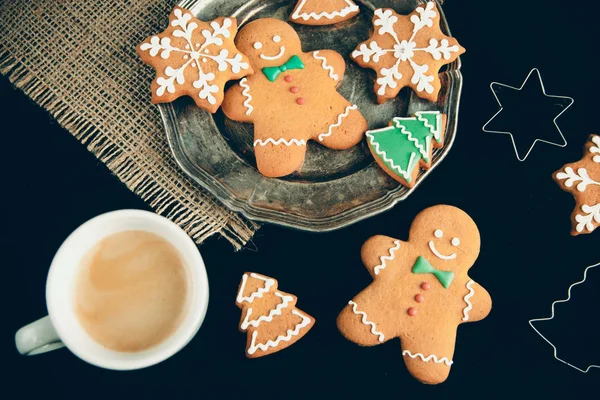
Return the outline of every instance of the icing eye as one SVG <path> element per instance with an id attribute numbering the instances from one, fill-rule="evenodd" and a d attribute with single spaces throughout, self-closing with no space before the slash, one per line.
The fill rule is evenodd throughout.
<path id="1" fill-rule="evenodd" d="M 456 247 L 460 245 L 460 239 L 456 237 L 451 240 L 451 244 Z"/>
<path id="2" fill-rule="evenodd" d="M 277 35 L 275 36 L 274 36 L 272 40 L 274 41 L 272 42 L 279 43 L 281 41 L 281 37 Z"/>
<path id="3" fill-rule="evenodd" d="M 443 237 L 443 231 L 439 229 L 438 229 L 434 232 L 434 236 L 437 238 L 439 238 Z"/>
<path id="4" fill-rule="evenodd" d="M 253 47 L 257 50 L 263 49 L 262 48 L 263 46 L 261 42 L 255 42 L 253 45 Z"/>

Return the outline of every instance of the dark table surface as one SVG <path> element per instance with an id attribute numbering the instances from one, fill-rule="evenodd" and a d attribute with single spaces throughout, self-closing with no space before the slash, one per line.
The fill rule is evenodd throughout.
<path id="1" fill-rule="evenodd" d="M 47 313 L 44 294 L 47 269 L 56 250 L 71 231 L 94 215 L 119 208 L 149 209 L 44 111 L 8 83 L 5 77 L 0 79 L 3 148 L 2 253 L 9 255 L 2 264 L 2 361 L 1 398 L 32 398 L 45 393 L 53 398 L 235 398 L 308 397 L 321 392 L 347 398 L 427 396 L 502 398 L 510 394 L 535 394 L 541 398 L 553 398 L 573 392 L 576 399 L 593 394 L 600 377 L 600 369 L 583 374 L 553 359 L 552 348 L 527 325 L 530 318 L 549 316 L 551 301 L 566 297 L 568 285 L 582 278 L 585 267 L 600 261 L 600 233 L 575 237 L 569 235 L 573 199 L 553 182 L 550 174 L 566 163 L 580 159 L 587 136 L 598 129 L 597 94 L 600 84 L 596 76 L 598 6 L 596 2 L 578 2 L 556 6 L 518 1 L 486 2 L 484 8 L 471 2 L 449 1 L 444 8 L 454 36 L 468 49 L 463 59 L 464 86 L 457 139 L 448 157 L 409 198 L 390 211 L 331 234 L 311 234 L 268 225 L 262 227 L 245 250 L 236 253 L 228 242 L 215 236 L 199 246 L 207 268 L 211 292 L 208 312 L 201 330 L 189 345 L 164 363 L 131 373 L 105 370 L 84 363 L 64 349 L 35 357 L 20 357 L 14 348 L 14 331 Z M 470 214 L 479 226 L 482 238 L 481 253 L 470 275 L 487 289 L 493 298 L 493 310 L 485 321 L 460 326 L 451 374 L 445 383 L 430 388 L 414 380 L 404 367 L 398 339 L 367 349 L 346 341 L 338 332 L 334 320 L 347 301 L 372 281 L 360 260 L 359 247 L 370 236 L 383 233 L 406 241 L 410 222 L 425 207 L 443 203 L 458 206 Z M 565 149 L 538 143 L 525 163 L 517 162 L 508 136 L 482 133 L 481 127 L 499 109 L 488 87 L 492 80 L 519 86 L 532 67 L 539 67 L 548 93 L 572 96 L 576 102 L 558 121 L 569 143 Z M 282 290 L 299 296 L 298 306 L 316 317 L 316 325 L 302 340 L 282 352 L 256 360 L 245 359 L 246 336 L 238 331 L 240 312 L 233 300 L 243 271 L 254 271 L 278 278 Z M 600 361 L 598 307 L 599 270 L 574 293 L 573 301 L 560 307 L 555 322 L 538 325 L 559 347 L 559 355 L 583 366 Z M 509 123 L 524 134 L 559 141 L 550 119 L 540 117 L 535 100 L 526 102 L 535 119 L 513 118 Z"/>

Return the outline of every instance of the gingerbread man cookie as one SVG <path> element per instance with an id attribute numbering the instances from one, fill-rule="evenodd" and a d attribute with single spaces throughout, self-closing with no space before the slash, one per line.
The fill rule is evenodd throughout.
<path id="1" fill-rule="evenodd" d="M 350 19 L 359 13 L 359 7 L 351 0 L 299 0 L 290 18 L 295 23 L 307 25 L 326 25 L 335 24 Z"/>
<path id="2" fill-rule="evenodd" d="M 235 44 L 248 58 L 255 73 L 242 80 L 227 91 L 222 107 L 226 116 L 234 121 L 254 123 L 254 147 L 257 165 L 260 172 L 267 177 L 281 177 L 290 174 L 300 168 L 304 160 L 308 140 L 313 140 L 331 149 L 340 150 L 348 149 L 361 141 L 368 124 L 357 108 L 335 90 L 343 78 L 346 66 L 343 57 L 331 50 L 321 50 L 303 53 L 298 35 L 289 24 L 279 20 L 268 18 L 251 22 L 239 31 Z"/>
<path id="3" fill-rule="evenodd" d="M 480 236 L 476 224 L 463 210 L 447 205 L 439 205 L 424 210 L 416 216 L 411 226 L 407 242 L 384 236 L 373 236 L 363 246 L 361 252 L 362 259 L 374 281 L 370 285 L 351 300 L 338 316 L 337 323 L 340 332 L 349 340 L 363 346 L 373 346 L 395 338 L 400 338 L 404 360 L 410 373 L 423 383 L 436 384 L 443 382 L 449 375 L 455 345 L 457 326 L 462 323 L 478 321 L 486 317 L 491 310 L 491 298 L 487 291 L 468 276 L 467 272 L 478 257 L 480 246 Z"/>
<path id="4" fill-rule="evenodd" d="M 236 302 L 237 306 L 242 309 L 242 314 L 239 327 L 240 331 L 247 332 L 246 356 L 250 358 L 256 358 L 271 354 L 290 346 L 303 337 L 314 325 L 316 319 L 295 307 L 297 298 L 291 294 L 278 290 L 278 283 L 275 279 L 256 273 L 244 273 L 238 291 Z"/>
<path id="5" fill-rule="evenodd" d="M 193 98 L 197 106 L 213 113 L 217 111 L 223 99 L 225 83 L 229 80 L 235 80 L 252 73 L 247 58 L 236 49 L 233 40 L 237 32 L 237 23 L 235 18 L 230 17 L 226 18 L 220 17 L 208 23 L 196 19 L 190 11 L 175 6 L 169 18 L 169 25 L 162 33 L 149 37 L 137 47 L 137 51 L 143 62 L 155 68 L 157 78 L 151 83 L 152 104 L 170 102 L 181 96 L 188 95 Z"/>
<path id="6" fill-rule="evenodd" d="M 553 174 L 555 180 L 560 186 L 564 190 L 570 193 L 574 196 L 576 202 L 576 206 L 572 214 L 572 227 L 571 234 L 575 236 L 581 234 L 588 234 L 594 231 L 596 227 L 600 225 L 600 135 L 591 135 L 587 144 L 586 144 L 583 158 L 579 161 L 573 163 L 567 164 Z"/>
<path id="7" fill-rule="evenodd" d="M 393 9 L 377 9 L 374 13 L 373 24 L 375 28 L 372 37 L 360 44 L 352 54 L 352 58 L 361 66 L 375 70 L 377 74 L 375 88 L 379 104 L 389 99 L 395 98 L 402 88 L 406 86 L 411 87 L 419 97 L 433 102 L 437 101 L 441 83 L 438 75 L 441 67 L 454 61 L 466 50 L 458 44 L 457 40 L 442 33 L 440 26 L 440 17 L 435 2 L 431 1 L 417 8 L 408 16 L 397 14 Z"/>

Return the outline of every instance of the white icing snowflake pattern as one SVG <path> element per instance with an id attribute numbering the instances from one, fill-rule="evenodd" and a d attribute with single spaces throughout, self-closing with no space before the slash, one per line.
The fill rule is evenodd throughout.
<path id="1" fill-rule="evenodd" d="M 597 194 L 600 189 L 600 181 L 597 176 L 598 170 L 595 165 L 600 162 L 600 136 L 594 135 L 590 138 L 591 144 L 588 150 L 589 154 L 584 155 L 583 162 L 590 159 L 594 164 L 582 164 L 576 163 L 568 165 L 555 173 L 556 180 L 561 182 L 568 191 L 572 192 L 576 191 L 580 193 L 590 193 L 590 197 L 576 196 L 577 202 L 574 226 L 574 230 L 578 233 L 591 233 L 600 223 L 600 204 L 587 204 L 587 201 L 598 198 Z M 591 174 L 594 178 L 590 177 Z"/>
<path id="2" fill-rule="evenodd" d="M 410 18 L 410 22 L 414 25 L 411 37 L 407 40 L 399 38 L 394 26 L 399 22 L 398 16 L 390 9 L 376 9 L 374 23 L 378 35 L 388 35 L 392 37 L 395 44 L 390 47 L 384 48 L 375 40 L 363 43 L 352 53 L 352 57 L 356 59 L 362 57 L 363 62 L 367 63 L 372 61 L 377 64 L 384 55 L 392 53 L 396 61 L 391 67 L 384 67 L 379 70 L 380 77 L 376 81 L 378 87 L 377 94 L 384 97 L 388 88 L 394 89 L 398 87 L 398 82 L 404 75 L 400 70 L 402 64 L 408 62 L 412 70 L 411 83 L 416 86 L 416 91 L 431 94 L 435 91 L 433 84 L 435 71 L 430 71 L 428 64 L 421 65 L 413 60 L 417 52 L 427 52 L 434 60 L 438 61 L 442 59 L 450 61 L 453 55 L 457 56 L 461 48 L 457 45 L 451 45 L 447 38 L 440 39 L 430 38 L 428 47 L 418 48 L 415 39 L 424 27 L 433 27 L 435 18 L 437 14 L 434 8 L 434 2 L 428 2 L 425 7 L 418 7 Z"/>
<path id="3" fill-rule="evenodd" d="M 204 65 L 209 62 L 216 62 L 218 71 L 224 72 L 230 69 L 233 74 L 237 74 L 241 71 L 249 69 L 249 64 L 244 61 L 241 53 L 229 54 L 229 50 L 221 47 L 224 43 L 224 39 L 233 39 L 230 29 L 233 21 L 229 18 L 222 19 L 222 24 L 216 21 L 209 22 L 212 30 L 204 29 L 200 32 L 201 36 L 194 32 L 199 28 L 198 23 L 191 21 L 192 15 L 177 7 L 173 12 L 175 18 L 171 23 L 171 27 L 178 27 L 172 32 L 172 37 L 185 39 L 186 43 L 183 48 L 173 45 L 171 37 L 152 36 L 149 41 L 140 44 L 140 50 L 149 52 L 150 57 L 158 56 L 165 60 L 170 58 L 172 53 L 183 53 L 183 64 L 175 66 L 168 65 L 164 70 L 165 77 L 159 76 L 156 81 L 158 87 L 155 94 L 160 97 L 164 95 L 165 91 L 171 94 L 175 93 L 176 85 L 183 85 L 185 81 L 185 72 L 188 67 L 197 68 L 197 79 L 192 82 L 193 87 L 198 89 L 198 97 L 213 105 L 217 103 L 214 94 L 221 90 L 215 82 L 215 72 L 205 72 Z"/>

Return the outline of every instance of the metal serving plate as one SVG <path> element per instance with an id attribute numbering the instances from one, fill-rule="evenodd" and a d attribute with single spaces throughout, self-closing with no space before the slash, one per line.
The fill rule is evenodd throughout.
<path id="1" fill-rule="evenodd" d="M 187 174 L 231 209 L 253 220 L 273 223 L 310 231 L 326 231 L 340 228 L 387 210 L 408 197 L 439 164 L 451 148 L 455 137 L 462 78 L 460 71 L 460 59 L 449 65 L 440 75 L 442 86 L 437 104 L 419 98 L 408 88 L 403 89 L 397 98 L 382 105 L 377 104 L 374 89 L 374 71 L 358 67 L 349 57 L 356 45 L 369 37 L 372 26 L 373 9 L 389 6 L 401 14 L 407 14 L 426 1 L 412 0 L 373 0 L 356 2 L 361 6 L 361 13 L 351 20 L 330 26 L 314 27 L 292 24 L 301 38 L 304 52 L 322 49 L 334 49 L 347 59 L 347 72 L 338 91 L 352 103 L 357 104 L 372 129 L 386 126 L 392 117 L 409 115 L 419 110 L 439 110 L 447 115 L 445 147 L 434 150 L 431 169 L 421 172 L 412 190 L 400 185 L 377 166 L 364 142 L 347 151 L 334 151 L 309 141 L 306 159 L 301 171 L 287 177 L 276 179 L 263 177 L 256 169 L 253 148 L 253 125 L 228 120 L 221 111 L 212 115 L 196 107 L 190 98 L 181 98 L 174 102 L 159 105 L 171 149 L 178 164 Z M 297 1 L 293 0 L 184 0 L 179 4 L 203 20 L 210 20 L 220 16 L 235 16 L 240 26 L 257 18 L 270 17 L 287 20 Z M 443 32 L 450 34 L 445 17 L 438 2 Z"/>

